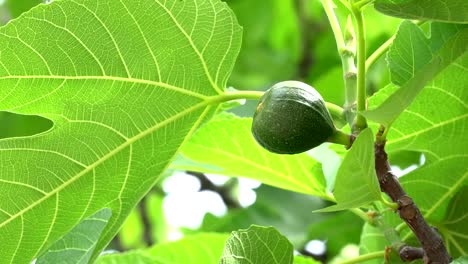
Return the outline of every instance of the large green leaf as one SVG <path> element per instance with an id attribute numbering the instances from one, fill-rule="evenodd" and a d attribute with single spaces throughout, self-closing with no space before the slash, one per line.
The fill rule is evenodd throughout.
<path id="1" fill-rule="evenodd" d="M 305 153 L 297 155 L 280 155 L 268 152 L 256 143 L 251 133 L 251 118 L 221 118 L 208 123 L 198 130 L 190 140 L 183 147 L 181 154 L 198 163 L 190 165 L 184 164 L 175 164 L 173 167 L 226 175 L 248 177 L 277 187 L 322 197 L 326 197 L 326 182 L 320 164 Z"/>
<path id="2" fill-rule="evenodd" d="M 112 214 L 110 209 L 104 208 L 93 215 L 87 218 L 75 227 L 64 237 L 53 244 L 44 255 L 37 259 L 36 264 L 54 263 L 60 263 L 85 264 L 89 262 L 97 242 L 108 221 Z"/>
<path id="3" fill-rule="evenodd" d="M 413 101 L 422 89 L 442 71 L 451 65 L 456 65 L 457 60 L 467 54 L 468 50 L 468 26 L 464 25 L 458 25 L 435 23 L 431 24 L 431 39 L 426 39 L 421 29 L 411 22 L 405 21 L 401 25 L 391 48 L 388 53 L 387 58 L 391 72 L 392 80 L 393 84 L 375 95 L 376 100 L 381 101 L 379 104 L 371 104 L 371 110 L 364 112 L 365 116 L 374 121 L 386 125 L 391 124 Z M 377 99 L 378 97 L 385 98 L 385 100 Z"/>
<path id="4" fill-rule="evenodd" d="M 420 152 L 424 153 L 429 161 L 445 159 L 449 159 L 453 156 L 465 157 L 468 144 L 465 138 L 468 106 L 468 89 L 462 85 L 468 83 L 468 55 L 465 55 L 450 66 L 423 89 L 416 99 L 408 109 L 404 110 L 399 119 L 394 122 L 388 136 L 387 149 L 391 152 L 402 150 L 407 150 Z M 385 99 L 381 97 L 377 96 L 370 99 L 370 104 L 377 105 Z"/>
<path id="5" fill-rule="evenodd" d="M 227 240 L 229 236 L 225 234 L 210 234 L 206 233 L 187 237 L 175 242 L 159 244 L 153 247 L 148 249 L 132 251 L 120 254 L 115 254 L 105 255 L 98 258 L 97 264 L 130 263 L 135 264 L 201 264 L 218 264 L 222 254 L 225 241 Z"/>
<path id="6" fill-rule="evenodd" d="M 449 67 L 443 72 L 429 85 L 424 89 L 410 107 L 403 112 L 401 116 L 392 126 L 387 144 L 387 148 L 390 153 L 403 150 L 421 152 L 425 154 L 427 164 L 400 179 L 408 194 L 413 197 L 423 212 L 430 220 L 439 221 L 444 216 L 449 201 L 462 186 L 468 184 L 468 170 L 464 164 L 468 163 L 466 152 L 468 148 L 468 143 L 465 138 L 467 126 L 468 96 L 468 90 L 460 84 L 468 83 L 467 69 L 468 65 L 467 55 Z M 424 195 L 429 191 L 433 195 Z"/>
<path id="7" fill-rule="evenodd" d="M 459 23 L 468 23 L 468 2 L 465 0 L 445 0 L 441 1 L 429 0 L 377 0 L 374 5 L 377 10 L 385 14 L 402 18 L 421 20 L 430 20 Z"/>
<path id="8" fill-rule="evenodd" d="M 184 140 L 214 111 L 217 95 L 222 92 L 240 46 L 241 30 L 229 8 L 219 0 L 200 1 L 154 0 L 132 1 L 78 0 L 74 1 L 55 1 L 48 5 L 40 5 L 0 29 L 0 109 L 23 114 L 35 114 L 48 118 L 54 122 L 53 130 L 33 137 L 0 140 L 0 241 L 9 241 L 0 248 L 1 263 L 28 263 L 40 252 L 69 231 L 82 220 L 102 208 L 109 207 L 112 211 L 112 216 L 97 245 L 94 257 L 110 241 L 133 206 L 151 187 L 168 164 Z"/>
<path id="9" fill-rule="evenodd" d="M 381 193 L 375 170 L 373 133 L 371 129 L 367 128 L 358 136 L 350 150 L 346 154 L 342 163 L 337 173 L 335 188 L 333 192 L 338 204 L 318 211 L 327 212 L 347 209 L 361 206 L 380 199 Z"/>
<path id="10" fill-rule="evenodd" d="M 219 264 L 247 264 L 251 263 L 260 264 L 293 264 L 293 246 L 288 240 L 275 229 L 271 227 L 251 226 L 249 229 L 236 231 L 232 233 L 227 241 Z"/>

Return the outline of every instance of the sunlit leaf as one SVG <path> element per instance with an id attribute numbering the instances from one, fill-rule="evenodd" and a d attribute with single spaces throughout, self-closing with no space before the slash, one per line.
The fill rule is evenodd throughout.
<path id="1" fill-rule="evenodd" d="M 227 240 L 229 236 L 225 234 L 200 234 L 192 236 L 186 237 L 178 241 L 174 242 L 159 244 L 151 248 L 147 249 L 132 251 L 120 254 L 111 254 L 98 257 L 97 264 L 130 263 L 135 264 L 166 264 L 170 263 L 179 264 L 218 264 L 222 254 L 225 241 Z"/>
<path id="2" fill-rule="evenodd" d="M 431 38 L 427 40 L 424 36 L 421 29 L 411 22 L 405 21 L 401 25 L 387 58 L 391 72 L 392 80 L 393 84 L 383 90 L 374 96 L 374 100 L 379 102 L 379 104 L 371 104 L 370 110 L 363 112 L 365 116 L 374 121 L 386 125 L 391 124 L 413 101 L 422 89 L 441 72 L 451 65 L 457 65 L 456 61 L 465 56 L 468 51 L 468 26 L 447 24 L 433 23 L 431 26 Z"/>
<path id="3" fill-rule="evenodd" d="M 326 196 L 326 184 L 321 165 L 307 154 L 289 155 L 280 155 L 269 152 L 262 148 L 254 139 L 251 132 L 251 118 L 237 118 L 225 120 L 213 120 L 200 128 L 188 142 L 183 146 L 182 154 L 198 164 L 173 164 L 174 168 L 193 170 L 204 172 L 221 174 L 231 176 L 241 176 L 257 180 L 277 187 L 304 193 L 321 197 Z"/>
<path id="4" fill-rule="evenodd" d="M 102 208 L 111 208 L 112 216 L 96 246 L 94 257 L 99 253 L 116 233 L 125 218 L 136 203 L 151 187 L 171 160 L 184 140 L 208 117 L 215 111 L 216 106 L 211 104 L 212 98 L 223 91 L 240 46 L 241 30 L 227 4 L 217 0 L 201 1 L 155 0 L 132 1 L 76 0 L 72 1 L 55 1 L 47 5 L 40 5 L 0 29 L 0 109 L 16 113 L 40 115 L 54 121 L 54 127 L 48 132 L 32 137 L 0 140 L 0 241 L 9 241 L 0 247 L 0 255 L 3 262 L 29 263 L 37 254 L 67 233 L 81 221 Z"/>

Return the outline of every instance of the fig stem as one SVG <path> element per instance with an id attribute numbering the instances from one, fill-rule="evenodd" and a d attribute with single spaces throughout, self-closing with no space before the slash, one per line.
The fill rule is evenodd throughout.
<path id="1" fill-rule="evenodd" d="M 339 106 L 332 103 L 326 102 L 325 103 L 326 107 L 330 113 L 332 117 L 333 121 L 337 127 L 343 127 L 346 123 L 346 121 L 344 109 Z"/>
<path id="2" fill-rule="evenodd" d="M 337 263 L 341 264 L 347 264 L 362 263 L 362 262 L 370 260 L 384 257 L 386 253 L 385 251 L 377 251 L 375 252 L 374 252 L 358 256 L 358 257 L 353 258 L 340 262 Z"/>
<path id="3" fill-rule="evenodd" d="M 345 133 L 338 129 L 337 129 L 333 135 L 327 139 L 327 142 L 343 145 L 349 147 L 351 144 L 351 137 L 350 135 Z"/>

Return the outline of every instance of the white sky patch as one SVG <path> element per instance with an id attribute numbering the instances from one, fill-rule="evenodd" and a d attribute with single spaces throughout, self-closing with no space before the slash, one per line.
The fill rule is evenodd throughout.
<path id="1" fill-rule="evenodd" d="M 248 207 L 254 204 L 256 200 L 256 196 L 257 198 L 256 192 L 251 189 L 245 188 L 247 189 L 240 189 L 239 200 L 240 205 L 243 207 Z"/>
<path id="2" fill-rule="evenodd" d="M 189 192 L 183 193 L 179 192 L 175 193 L 169 193 L 164 200 L 163 205 L 166 220 L 172 227 L 185 227 L 195 229 L 200 226 L 206 213 L 209 212 L 217 216 L 222 216 L 227 213 L 227 208 L 218 193 L 210 191 L 203 191 L 201 192 Z"/>
<path id="3" fill-rule="evenodd" d="M 181 194 L 191 193 L 195 193 L 199 191 L 201 187 L 201 183 L 196 177 L 189 175 L 184 172 L 176 172 L 172 175 L 163 182 L 163 189 L 166 193 L 170 194 L 183 193 Z"/>

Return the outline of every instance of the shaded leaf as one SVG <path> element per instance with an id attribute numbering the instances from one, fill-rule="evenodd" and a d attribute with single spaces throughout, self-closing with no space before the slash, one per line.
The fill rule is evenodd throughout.
<path id="1" fill-rule="evenodd" d="M 409 167 L 413 165 L 419 165 L 420 163 L 421 157 L 421 153 L 414 151 L 394 151 L 396 152 L 391 152 L 391 154 L 389 154 L 389 161 L 392 166 L 398 166 L 402 169 Z"/>
<path id="2" fill-rule="evenodd" d="M 353 144 L 351 148 L 346 154 L 340 167 L 338 170 L 335 185 L 334 194 L 337 204 L 333 206 L 319 210 L 319 212 L 327 212 L 341 210 L 358 207 L 380 199 L 381 195 L 380 188 L 375 171 L 374 150 L 374 142 L 372 130 L 369 128 L 361 132 Z"/>
<path id="3" fill-rule="evenodd" d="M 465 185 L 457 194 L 451 201 L 448 210 L 448 212 L 441 226 L 440 230 L 444 237 L 445 243 L 452 257 L 456 258 L 460 256 L 467 256 L 468 254 L 468 185 Z"/>
<path id="4" fill-rule="evenodd" d="M 386 248 L 391 246 L 380 229 L 365 222 L 361 236 L 359 250 L 359 254 L 363 255 L 375 252 L 384 251 Z M 367 264 L 383 264 L 387 263 L 398 264 L 402 264 L 407 263 L 400 260 L 398 253 L 392 250 L 389 254 L 390 261 L 386 262 L 383 256 L 379 258 L 372 259 L 365 262 Z"/>
<path id="5" fill-rule="evenodd" d="M 213 120 L 199 129 L 183 147 L 181 152 L 186 157 L 200 164 L 173 164 L 173 168 L 234 176 L 239 176 L 254 179 L 273 186 L 317 196 L 322 197 L 326 196 L 326 184 L 320 163 L 316 161 L 305 153 L 296 155 L 281 155 L 268 152 L 256 143 L 251 133 L 252 118 L 239 118 L 227 120 Z"/>
<path id="6" fill-rule="evenodd" d="M 308 238 L 311 240 L 323 240 L 326 244 L 326 248 L 327 256 L 331 258 L 332 257 L 338 255 L 343 247 L 348 244 L 359 244 L 361 232 L 363 227 L 363 220 L 350 212 L 338 212 L 338 213 L 330 215 L 331 216 L 324 220 L 311 225 L 308 230 Z M 318 214 L 312 214 L 315 216 Z"/>
<path id="7" fill-rule="evenodd" d="M 35 6 L 41 3 L 43 3 L 43 0 L 6 0 L 6 5 L 9 11 L 10 15 L 14 18 L 18 17 L 18 16 L 34 7 Z"/>
<path id="8" fill-rule="evenodd" d="M 241 30 L 227 4 L 217 0 L 201 1 L 155 1 L 151 0 L 135 1 L 77 0 L 73 1 L 55 1 L 47 5 L 40 5 L 0 29 L 0 109 L 16 113 L 40 115 L 54 121 L 54 128 L 48 132 L 34 137 L 0 140 L 0 188 L 5 191 L 0 192 L 0 241 L 10 241 L 0 249 L 3 262 L 29 263 L 37 254 L 67 233 L 82 220 L 104 207 L 112 209 L 112 216 L 96 247 L 94 258 L 100 252 L 116 233 L 125 218 L 136 203 L 152 186 L 171 160 L 180 146 L 195 129 L 215 111 L 212 98 L 222 93 L 240 46 Z"/>
<path id="9" fill-rule="evenodd" d="M 114 254 L 104 255 L 98 258 L 96 264 L 130 263 L 135 264 L 165 264 L 169 263 L 174 264 L 218 264 L 222 254 L 224 245 L 229 236 L 224 234 L 209 234 L 207 233 L 186 237 L 178 241 L 174 242 L 159 244 L 151 248 L 147 249 L 132 251 L 120 254 Z"/>
<path id="10" fill-rule="evenodd" d="M 379 258 L 369 261 L 370 264 L 373 263 L 377 264 L 396 263 L 401 264 L 406 263 L 401 260 L 397 251 L 392 248 L 398 247 L 401 242 L 401 237 L 411 231 L 404 230 L 398 233 L 395 229 L 402 222 L 396 211 L 388 211 L 384 205 L 380 204 L 375 208 L 382 213 L 375 216 L 374 221 L 379 225 L 373 225 L 367 222 L 364 224 L 359 245 L 359 254 L 362 255 L 377 252 L 382 252 L 388 249 L 389 250 L 388 255 L 390 261 L 386 263 L 383 256 Z M 405 241 L 408 245 L 417 246 L 417 244 L 409 243 L 409 241 Z M 420 261 L 416 261 L 413 263 L 423 263 Z M 391 243 L 397 243 L 394 245 Z"/>
<path id="11" fill-rule="evenodd" d="M 256 201 L 251 207 L 229 210 L 227 214 L 222 217 L 217 217 L 211 214 L 207 214 L 204 219 L 200 229 L 204 232 L 231 232 L 240 229 L 245 229 L 252 225 L 271 226 L 275 228 L 285 236 L 297 248 L 302 247 L 310 236 L 304 231 L 307 226 L 312 225 L 318 227 L 323 219 L 330 219 L 334 215 L 326 214 L 319 215 L 310 213 L 314 210 L 323 207 L 324 202 L 318 198 L 303 194 L 279 189 L 264 185 L 255 190 L 257 197 Z"/>
<path id="12" fill-rule="evenodd" d="M 451 262 L 451 264 L 468 264 L 468 257 L 461 257 Z"/>
<path id="13" fill-rule="evenodd" d="M 97 242 L 109 220 L 112 214 L 110 209 L 104 208 L 93 215 L 87 218 L 75 227 L 64 237 L 57 241 L 47 250 L 45 254 L 40 257 L 36 260 L 36 264 L 51 263 L 71 263 L 75 264 L 80 263 L 88 263 L 92 255 Z"/>
<path id="14" fill-rule="evenodd" d="M 468 3 L 464 0 L 445 0 L 441 1 L 427 0 L 377 0 L 374 5 L 377 10 L 385 14 L 402 18 L 420 20 L 431 20 L 456 23 L 468 23 Z"/>
<path id="15" fill-rule="evenodd" d="M 374 96 L 374 100 L 379 102 L 378 104 L 372 103 L 370 109 L 363 113 L 366 117 L 376 122 L 386 125 L 391 124 L 413 101 L 422 89 L 442 71 L 451 65 L 456 65 L 457 60 L 467 54 L 468 48 L 466 44 L 468 41 L 468 26 L 433 23 L 431 28 L 432 38 L 428 39 L 424 38 L 421 29 L 411 22 L 406 21 L 401 24 L 394 43 L 388 53 L 388 62 L 391 70 L 392 82 L 395 84 L 390 85 Z"/>
<path id="16" fill-rule="evenodd" d="M 49 120 L 40 116 L 32 115 L 20 115 L 8 112 L 0 112 L 0 139 L 4 138 L 13 137 L 19 137 L 30 136 L 41 133 L 45 132 L 53 127 L 53 123 Z"/>
<path id="17" fill-rule="evenodd" d="M 230 237 L 227 241 L 219 264 L 240 264 L 244 263 L 267 264 L 293 264 L 293 246 L 288 240 L 275 229 L 271 227 L 251 226 L 249 229 L 236 231 L 232 233 Z"/>

